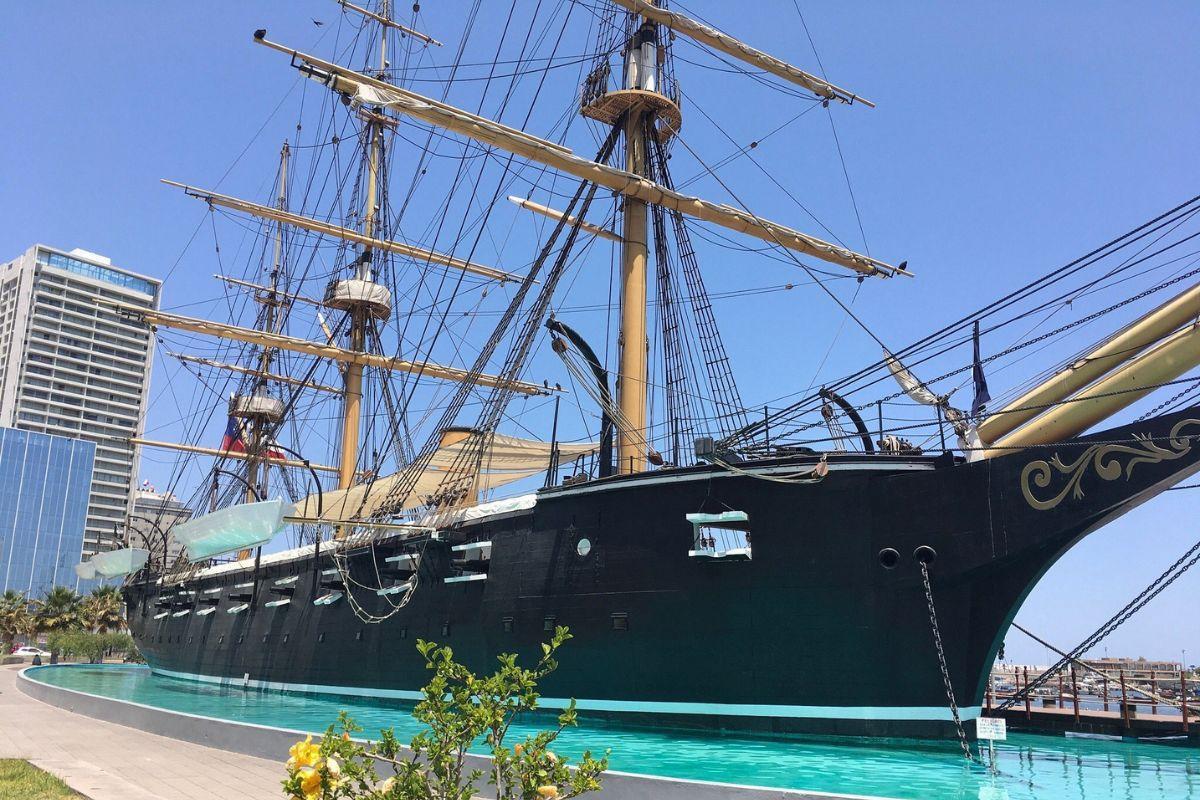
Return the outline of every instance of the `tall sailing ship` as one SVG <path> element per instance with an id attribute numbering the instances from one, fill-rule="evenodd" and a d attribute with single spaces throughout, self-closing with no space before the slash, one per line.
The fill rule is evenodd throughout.
<path id="1" fill-rule="evenodd" d="M 839 270 L 860 283 L 914 280 L 913 271 L 765 219 L 748 208 L 688 196 L 671 172 L 671 154 L 687 150 L 674 52 L 681 42 L 713 53 L 731 70 L 817 108 L 873 107 L 869 100 L 654 1 L 624 0 L 560 4 L 545 24 L 468 34 L 438 76 L 441 98 L 410 88 L 440 41 L 420 29 L 419 5 L 403 23 L 388 0 L 362 6 L 341 0 L 337 52 L 358 69 L 293 48 L 259 29 L 252 40 L 306 80 L 300 100 L 318 120 L 282 147 L 271 200 L 265 204 L 168 180 L 241 228 L 252 243 L 244 272 L 217 276 L 229 294 L 227 321 L 129 307 L 121 311 L 191 349 L 169 353 L 199 381 L 189 442 L 134 441 L 179 455 L 173 482 L 194 481 L 200 513 L 171 532 L 187 549 L 175 564 L 153 548 L 102 555 L 80 569 L 126 574 L 127 621 L 155 673 L 240 686 L 414 699 L 427 677 L 417 638 L 448 642 L 469 665 L 485 670 L 501 652 L 531 653 L 560 624 L 575 636 L 543 690 L 549 708 L 576 697 L 581 711 L 720 728 L 859 735 L 944 737 L 979 715 L 990 667 L 1019 605 L 1046 570 L 1079 539 L 1200 468 L 1200 415 L 1183 391 L 1138 421 L 1090 434 L 1097 425 L 1200 364 L 1200 286 L 1196 284 L 988 408 L 977 334 L 1010 326 L 1030 309 L 1064 308 L 1083 292 L 1139 275 L 1158 279 L 1137 301 L 1189 279 L 1174 259 L 1197 206 L 1190 202 L 928 337 L 791 403 L 763 411 L 742 401 L 692 238 L 707 231 L 800 269 L 858 325 L 861 321 L 827 284 Z M 614 333 L 602 342 L 553 313 L 578 271 L 611 255 L 617 299 L 588 298 L 614 313 Z M 550 103 L 538 78 L 565 63 L 579 66 L 583 85 L 550 139 L 529 131 L 532 110 Z M 517 270 L 484 263 L 506 235 L 498 209 L 539 221 L 538 245 Z M 508 89 L 499 110 L 527 102 L 506 124 L 449 101 L 482 62 L 487 86 Z M 571 26 L 590 26 L 590 52 L 568 60 L 557 47 Z M 596 153 L 582 156 L 564 143 L 575 119 L 588 119 Z M 975 408 L 962 412 L 944 387 L 974 373 Z M 534 353 L 557 355 L 558 373 L 530 377 Z M 570 407 L 579 406 L 590 435 L 567 436 Z M 927 383 L 915 376 L 949 357 L 957 367 Z M 204 419 L 226 423 L 224 442 L 204 442 Z M 497 35 L 522 46 L 517 60 L 482 38 Z M 894 377 L 901 389 L 883 401 L 866 395 Z M 1006 359 L 1042 338 L 1027 338 L 987 360 Z M 425 172 L 441 165 L 447 184 L 429 186 Z M 1080 332 L 1099 312 L 1051 333 Z M 420 204 L 437 210 L 421 231 Z"/>

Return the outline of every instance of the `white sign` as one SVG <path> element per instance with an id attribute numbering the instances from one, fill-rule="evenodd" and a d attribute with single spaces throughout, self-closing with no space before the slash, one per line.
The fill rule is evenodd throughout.
<path id="1" fill-rule="evenodd" d="M 993 740 L 1006 741 L 1006 720 L 1002 718 L 996 718 L 980 717 L 976 719 L 976 734 L 978 739 L 985 740 Z"/>

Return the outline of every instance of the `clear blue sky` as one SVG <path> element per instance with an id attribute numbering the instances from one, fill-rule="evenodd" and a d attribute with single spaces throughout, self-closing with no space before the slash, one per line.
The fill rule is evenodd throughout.
<path id="1" fill-rule="evenodd" d="M 871 252 L 889 261 L 909 260 L 917 280 L 865 284 L 854 308 L 890 344 L 900 346 L 1200 191 L 1195 145 L 1200 129 L 1199 4 L 1180 3 L 800 3 L 830 79 L 878 102 L 878 108 L 833 108 Z M 0 11 L 4 40 L 0 97 L 8 113 L 0 130 L 0 256 L 13 256 L 35 241 L 102 252 L 129 268 L 161 277 L 174 267 L 164 305 L 176 308 L 224 295 L 211 281 L 215 248 L 206 227 L 187 248 L 205 210 L 157 183 L 168 176 L 264 200 L 280 139 L 294 133 L 295 78 L 285 60 L 250 45 L 251 30 L 266 26 L 281 41 L 323 53 L 340 12 L 326 0 L 277 3 L 218 0 L 203 4 L 121 2 L 5 3 Z M 1021 610 L 1020 621 L 1063 646 L 1080 640 L 1200 536 L 1194 513 L 1200 493 L 1175 492 L 1149 503 L 1082 542 L 1047 575 Z M 789 292 L 717 303 L 744 397 L 762 403 L 877 358 L 875 344 L 849 326 L 822 371 L 820 365 L 843 320 L 840 312 L 810 286 Z M 679 74 L 686 97 L 685 140 L 710 164 L 734 148 L 697 110 L 713 115 L 739 144 L 761 137 L 808 106 L 725 73 L 696 49 L 680 46 Z M 824 111 L 817 110 L 765 141 L 754 157 L 849 245 L 862 246 Z M 1185 577 L 1108 643 L 1108 653 L 1200 660 L 1199 573 Z M 812 69 L 815 60 L 790 0 L 735 5 L 691 0 L 688 8 L 764 49 Z M 709 288 L 717 292 L 803 280 L 794 269 L 701 245 Z M 815 224 L 743 158 L 721 169 L 723 180 L 761 215 L 808 230 Z M 421 22 L 449 43 L 460 34 L 463 2 L 426 1 Z M 530 125 L 538 133 L 569 105 L 578 72 L 569 68 L 548 83 L 554 113 Z M 168 437 L 179 411 L 165 398 L 158 370 L 148 426 Z M 536 229 L 525 220 L 509 251 L 488 254 L 515 267 L 528 260 Z M 1044 663 L 1048 654 L 1014 634 L 1009 636 L 1009 656 Z M 584 52 L 587 11 L 578 8 L 573 39 L 564 52 Z M 731 201 L 712 180 L 700 180 L 688 189 L 719 201 Z M 600 284 L 583 279 L 568 299 L 583 305 Z M 684 152 L 673 162 L 677 180 L 700 170 Z M 594 145 L 579 125 L 568 142 L 582 153 Z M 162 481 L 167 465 L 147 460 L 143 476 Z M 1051 365 L 1050 355 L 1029 361 L 1031 373 Z M 500 25 L 499 3 L 488 3 L 491 25 Z M 1005 373 L 992 376 L 993 393 L 1006 389 Z M 437 52 L 433 61 L 448 64 L 451 52 Z M 555 377 L 547 360 L 537 376 Z"/>

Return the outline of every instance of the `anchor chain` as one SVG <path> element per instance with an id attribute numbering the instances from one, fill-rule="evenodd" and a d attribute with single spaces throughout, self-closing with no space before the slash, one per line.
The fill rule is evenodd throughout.
<path id="1" fill-rule="evenodd" d="M 976 760 L 970 749 L 962 723 L 947 665 L 933 598 L 927 564 L 923 561 L 919 561 L 925 596 L 927 603 L 930 623 L 938 660 L 947 698 L 965 760 L 972 762 Z"/>
<path id="2" fill-rule="evenodd" d="M 1043 673 L 996 707 L 996 712 L 1002 712 L 1023 701 L 1027 695 L 1046 683 L 1059 672 L 1081 657 L 1133 616 L 1192 567 L 1200 561 L 1200 541 L 1198 541 L 1137 596 L 1086 639 Z"/>

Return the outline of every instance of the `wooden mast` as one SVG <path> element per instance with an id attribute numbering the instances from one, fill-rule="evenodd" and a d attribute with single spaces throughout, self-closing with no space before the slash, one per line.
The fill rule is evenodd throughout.
<path id="1" fill-rule="evenodd" d="M 618 475 L 643 471 L 647 456 L 647 389 L 648 367 L 647 309 L 648 205 L 642 198 L 625 196 L 623 214 L 620 302 L 619 361 L 617 383 L 618 405 L 622 423 L 618 425 L 617 458 Z M 625 61 L 625 90 L 655 92 L 657 85 L 657 44 L 654 23 L 647 22 L 640 26 L 628 44 Z M 634 102 L 625 114 L 625 170 L 643 178 L 648 174 L 646 133 L 647 107 L 643 102 Z"/>
<path id="2" fill-rule="evenodd" d="M 354 482 L 357 466 L 361 416 L 362 392 L 364 366 L 360 363 L 349 363 L 344 373 L 343 413 L 338 481 L 338 489 L 348 489 Z M 369 240 L 374 239 L 379 202 L 378 197 L 379 176 L 381 167 L 383 126 L 368 118 L 366 131 L 368 144 L 367 187 L 362 228 L 363 235 Z M 366 304 L 353 304 L 347 309 L 350 319 L 348 350 L 365 353 L 367 347 L 366 336 L 370 320 Z M 382 0 L 379 15 L 383 20 L 380 26 L 379 59 L 379 80 L 385 80 L 387 65 L 387 36 L 390 18 L 389 0 Z M 363 248 L 358 260 L 357 281 L 373 283 L 372 259 L 374 250 L 368 243 Z M 339 534 L 347 533 L 346 529 L 339 529 Z"/>
<path id="3" fill-rule="evenodd" d="M 269 439 L 268 432 L 272 423 L 282 420 L 283 402 L 269 396 L 267 388 L 274 348 L 262 345 L 258 366 L 248 395 L 232 395 L 230 402 L 230 417 L 236 420 L 244 434 L 243 446 L 245 450 L 246 486 L 245 503 L 254 503 L 266 499 L 269 464 L 263 458 Z M 263 333 L 274 333 L 278 303 L 277 290 L 283 255 L 283 223 L 277 221 L 269 292 L 255 298 L 264 305 Z M 286 188 L 289 147 L 285 139 L 280 152 L 279 189 L 277 205 L 281 211 L 286 209 Z M 250 548 L 237 552 L 237 560 L 249 559 L 252 552 Z"/>
<path id="4" fill-rule="evenodd" d="M 273 263 L 270 278 L 270 290 L 264 299 L 265 311 L 264 332 L 275 333 L 279 278 L 282 265 L 284 231 L 282 222 L 277 222 L 274 242 Z M 260 486 L 259 470 L 260 456 L 265 447 L 263 417 L 257 416 L 252 419 L 250 439 L 247 443 L 248 456 L 247 462 L 247 503 L 255 502 L 259 499 L 254 488 Z M 272 361 L 275 353 L 274 348 L 263 346 L 260 354 L 258 375 L 252 391 L 252 395 L 265 394 Z M 287 196 L 287 177 L 290 152 L 288 143 L 285 139 L 280 152 L 279 189 L 277 203 L 279 209 L 286 212 Z M 267 480 L 269 465 L 263 462 L 261 469 L 261 498 L 265 499 L 267 495 Z"/>

